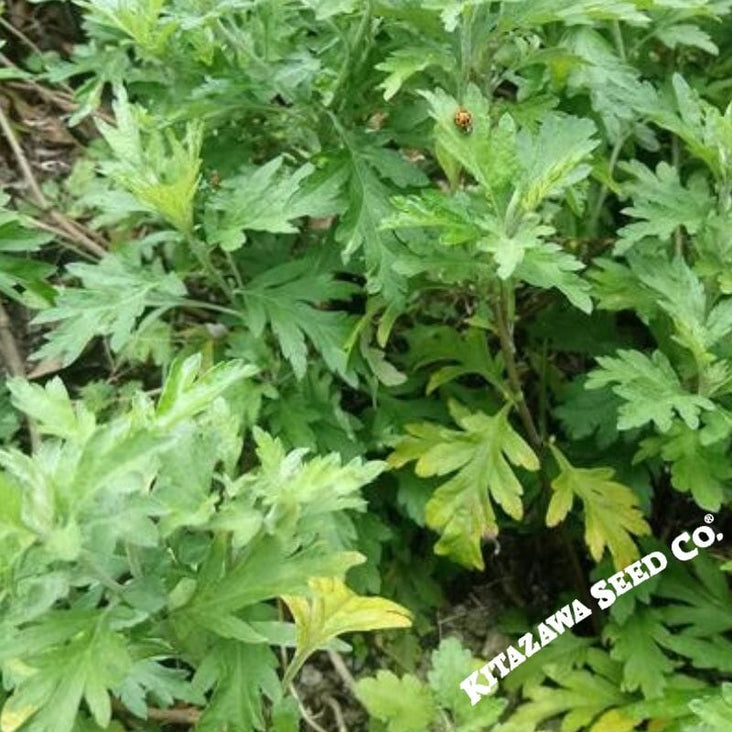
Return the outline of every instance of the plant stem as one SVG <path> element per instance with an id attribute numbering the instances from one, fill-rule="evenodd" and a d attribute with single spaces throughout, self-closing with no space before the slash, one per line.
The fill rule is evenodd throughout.
<path id="1" fill-rule="evenodd" d="M 512 331 L 512 323 L 509 319 L 510 306 L 508 289 L 505 283 L 500 282 L 500 297 L 494 308 L 495 317 L 501 349 L 504 359 L 509 380 L 513 394 L 513 399 L 533 450 L 539 454 L 543 451 L 543 442 L 540 436 L 533 418 L 527 405 L 518 370 L 515 354 L 515 346 Z"/>
<path id="2" fill-rule="evenodd" d="M 11 329 L 10 324 L 10 317 L 0 301 L 0 356 L 5 364 L 7 370 L 12 376 L 25 377 L 25 370 L 24 363 Z M 26 417 L 30 442 L 33 450 L 35 453 L 40 445 L 40 440 L 34 423 L 30 417 Z"/>
<path id="3" fill-rule="evenodd" d="M 562 523 L 559 527 L 559 531 L 560 539 L 566 551 L 573 573 L 575 587 L 587 604 L 591 603 L 591 596 L 587 582 L 585 573 L 582 568 L 576 549 L 566 528 L 566 524 Z M 595 633 L 599 636 L 601 632 L 601 625 L 599 617 L 597 613 L 592 613 L 591 620 Z"/>
<path id="4" fill-rule="evenodd" d="M 235 294 L 221 273 L 217 270 L 212 261 L 209 253 L 204 243 L 191 233 L 185 236 L 191 250 L 206 274 L 212 279 L 228 297 L 232 303 L 236 300 Z"/>
<path id="5" fill-rule="evenodd" d="M 354 51 L 356 51 L 362 46 L 367 31 L 372 19 L 373 8 L 371 0 L 365 0 L 364 4 L 365 8 L 358 27 L 356 33 L 353 43 L 349 45 L 347 60 L 342 67 L 333 89 L 332 94 L 331 103 L 335 100 L 346 81 L 353 73 L 354 61 Z M 338 106 L 338 110 L 342 110 L 346 101 L 346 97 L 344 97 Z M 362 50 L 361 59 L 363 56 L 364 50 Z"/>
<path id="6" fill-rule="evenodd" d="M 623 62 L 627 62 L 627 57 L 620 22 L 616 20 L 611 23 L 613 37 L 618 55 Z"/>
<path id="7" fill-rule="evenodd" d="M 461 102 L 467 90 L 467 86 L 470 80 L 472 60 L 472 44 L 473 6 L 466 6 L 463 10 L 461 22 L 460 35 L 461 48 L 460 51 L 461 58 L 460 87 L 458 93 Z"/>
<path id="8" fill-rule="evenodd" d="M 597 236 L 597 228 L 600 216 L 609 191 L 607 184 L 603 184 L 596 201 L 589 222 L 589 230 L 593 235 Z M 612 177 L 623 146 L 628 136 L 628 132 L 620 136 L 613 147 L 608 164 L 608 172 L 610 177 Z"/>
<path id="9" fill-rule="evenodd" d="M 681 151 L 678 137 L 674 134 L 671 141 L 671 147 L 672 165 L 676 171 L 680 171 L 681 155 Z M 683 256 L 683 235 L 681 226 L 677 226 L 673 234 L 675 254 L 679 258 Z"/>

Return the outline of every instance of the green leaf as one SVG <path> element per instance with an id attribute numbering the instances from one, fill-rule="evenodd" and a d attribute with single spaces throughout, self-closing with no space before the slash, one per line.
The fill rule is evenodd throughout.
<path id="1" fill-rule="evenodd" d="M 454 124 L 454 114 L 461 105 L 455 99 L 442 90 L 422 93 L 430 106 L 430 113 L 436 123 L 435 134 L 436 143 L 447 154 L 459 162 L 470 173 L 489 195 L 494 196 L 509 183 L 519 170 L 516 144 L 516 126 L 509 115 L 503 115 L 497 125 L 493 126 L 490 119 L 488 103 L 476 86 L 471 84 L 468 88 L 462 106 L 473 116 L 472 132 L 466 134 Z"/>
<path id="2" fill-rule="evenodd" d="M 353 592 L 340 580 L 333 578 L 312 578 L 308 583 L 310 596 L 283 595 L 282 599 L 288 606 L 297 628 L 297 641 L 296 652 L 284 677 L 291 681 L 310 655 L 344 633 L 391 628 L 411 627 L 411 616 L 407 610 L 394 602 L 377 597 L 362 597 Z"/>
<path id="3" fill-rule="evenodd" d="M 660 431 L 666 432 L 671 428 L 676 412 L 690 428 L 695 429 L 699 426 L 699 415 L 701 411 L 714 409 L 714 404 L 706 397 L 686 391 L 665 354 L 656 350 L 650 358 L 636 350 L 619 350 L 616 357 L 601 357 L 597 359 L 599 368 L 589 373 L 586 388 L 593 389 L 612 384 L 612 391 L 625 401 L 619 408 L 618 428 L 624 430 L 640 427 L 650 422 L 654 423 Z"/>
<path id="4" fill-rule="evenodd" d="M 52 239 L 51 235 L 34 228 L 31 221 L 19 214 L 6 208 L 9 198 L 0 190 L 0 293 L 19 302 L 23 300 L 17 289 L 27 290 L 46 300 L 50 300 L 51 290 L 44 280 L 56 270 L 54 266 L 47 263 L 16 255 L 23 253 L 37 252 L 41 247 Z"/>
<path id="5" fill-rule="evenodd" d="M 407 674 L 400 678 L 388 671 L 380 670 L 375 677 L 363 679 L 356 683 L 356 691 L 358 698 L 372 716 L 385 722 L 389 732 L 423 732 L 429 728 L 436 715 L 435 704 L 429 688 L 413 675 Z"/>
<path id="6" fill-rule="evenodd" d="M 684 732 L 720 732 L 729 728 L 732 723 L 732 684 L 724 682 L 715 697 L 707 697 L 703 699 L 696 699 L 690 702 L 689 707 L 701 723 L 684 727 Z"/>
<path id="7" fill-rule="evenodd" d="M 180 304 L 186 293 L 186 288 L 174 272 L 165 273 L 159 265 L 143 267 L 132 265 L 117 257 L 108 256 L 96 265 L 75 263 L 68 265 L 67 272 L 82 281 L 82 287 L 63 288 L 58 291 L 55 304 L 37 315 L 33 322 L 37 324 L 59 323 L 50 333 L 46 333 L 46 343 L 32 355 L 37 359 L 63 358 L 63 364 L 68 365 L 77 360 L 88 343 L 96 336 L 109 336 L 111 349 L 118 353 L 130 342 L 133 332 L 145 312 L 149 313 L 145 322 L 161 317 L 164 312 Z"/>
<path id="8" fill-rule="evenodd" d="M 194 688 L 202 692 L 213 686 L 213 695 L 195 728 L 203 732 L 218 732 L 224 728 L 233 732 L 251 732 L 266 730 L 262 694 L 273 700 L 281 698 L 280 684 L 276 671 L 278 663 L 273 651 L 262 645 L 248 645 L 230 640 L 215 644 L 203 660 L 193 680 Z"/>
<path id="9" fill-rule="evenodd" d="M 525 133 L 518 136 L 519 154 L 522 160 L 524 184 L 521 197 L 524 208 L 529 211 L 536 209 L 543 200 L 563 193 L 566 189 L 587 177 L 591 171 L 591 166 L 584 161 L 598 145 L 600 141 L 593 137 L 596 131 L 595 125 L 587 119 L 549 115 L 542 123 L 537 136 L 532 137 Z"/>
<path id="10" fill-rule="evenodd" d="M 407 425 L 408 435 L 400 441 L 388 461 L 395 468 L 416 460 L 415 472 L 419 477 L 442 476 L 457 471 L 456 475 L 436 489 L 426 508 L 427 524 L 442 535 L 434 550 L 437 554 L 448 555 L 464 565 L 482 569 L 484 565 L 480 547 L 482 538 L 497 535 L 498 529 L 491 498 L 499 504 L 508 515 L 517 520 L 523 516 L 521 485 L 510 464 L 532 471 L 539 470 L 538 460 L 529 446 L 511 426 L 508 420 L 509 405 L 492 417 L 480 412 L 472 414 L 454 402 L 449 402 L 453 418 L 462 429 L 457 431 L 432 423 Z"/>
<path id="11" fill-rule="evenodd" d="M 163 429 L 167 429 L 203 410 L 230 387 L 258 373 L 257 367 L 235 360 L 221 362 L 201 374 L 202 355 L 198 353 L 186 358 L 179 358 L 172 364 L 158 401 L 156 412 L 156 424 Z"/>
<path id="12" fill-rule="evenodd" d="M 410 365 L 414 370 L 432 366 L 441 365 L 436 370 L 432 371 L 426 389 L 427 394 L 465 375 L 479 375 L 488 383 L 500 390 L 502 389 L 503 360 L 500 354 L 493 356 L 488 349 L 488 341 L 485 331 L 478 328 L 470 328 L 462 334 L 447 326 L 423 327 L 415 326 L 407 337 L 410 343 Z"/>
<path id="13" fill-rule="evenodd" d="M 206 226 L 210 230 L 209 241 L 220 244 L 227 252 L 238 248 L 246 241 L 243 230 L 279 233 L 295 233 L 298 229 L 293 223 L 304 216 L 321 217 L 338 212 L 340 208 L 338 197 L 342 180 L 336 176 L 320 181 L 313 175 L 315 168 L 309 163 L 292 172 L 283 168 L 284 158 L 280 156 L 259 167 L 224 181 L 220 189 L 208 203 L 210 218 Z"/>
<path id="14" fill-rule="evenodd" d="M 464 693 L 456 694 L 456 689 L 460 689 L 460 684 L 465 678 L 466 670 L 473 668 L 478 671 L 485 663 L 475 657 L 455 638 L 444 638 L 431 656 L 431 669 L 428 673 L 428 680 L 438 706 L 451 712 L 458 724 L 459 732 L 478 732 L 496 723 L 507 703 L 506 700 L 494 696 L 489 699 L 483 699 L 478 708 L 473 707 Z"/>
<path id="15" fill-rule="evenodd" d="M 328 552 L 323 545 L 316 545 L 296 552 L 288 551 L 279 540 L 273 537 L 266 537 L 249 543 L 241 552 L 238 558 L 226 572 L 217 564 L 211 565 L 217 576 L 210 579 L 202 567 L 195 591 L 185 605 L 176 611 L 176 619 L 183 634 L 191 631 L 194 625 L 203 626 L 224 637 L 237 637 L 235 633 L 246 630 L 241 622 L 234 614 L 246 607 L 287 594 L 307 591 L 309 578 L 321 576 L 342 576 L 348 568 L 363 561 L 363 556 L 355 552 Z M 216 554 L 213 548 L 209 553 L 209 560 L 215 560 Z M 246 640 L 253 643 L 254 635 Z"/>
<path id="16" fill-rule="evenodd" d="M 121 635 L 101 626 L 81 633 L 65 645 L 59 646 L 34 660 L 26 655 L 23 660 L 30 664 L 29 673 L 18 683 L 12 695 L 5 704 L 0 715 L 0 729 L 4 732 L 14 732 L 26 724 L 28 728 L 42 732 L 72 732 L 79 705 L 84 700 L 98 725 L 104 728 L 109 724 L 111 716 L 111 701 L 108 692 L 122 682 L 132 665 L 126 644 Z"/>
<path id="17" fill-rule="evenodd" d="M 177 229 L 188 236 L 192 233 L 194 200 L 198 187 L 201 162 L 200 153 L 203 140 L 203 128 L 199 121 L 187 124 L 184 138 L 180 140 L 167 128 L 164 133 L 153 127 L 144 146 L 141 125 L 141 114 L 129 103 L 124 86 L 116 89 L 117 97 L 113 105 L 117 123 L 116 128 L 103 121 L 96 121 L 99 130 L 112 149 L 117 159 L 104 165 L 104 171 L 135 196 L 146 209 L 156 212 Z"/>
<path id="18" fill-rule="evenodd" d="M 475 242 L 481 235 L 480 203 L 462 191 L 451 196 L 432 190 L 427 190 L 418 195 L 393 197 L 391 201 L 396 211 L 381 224 L 384 228 L 397 230 L 407 228 L 416 228 L 435 229 L 439 232 L 441 244 L 452 245 Z M 489 212 L 483 211 L 483 217 Z"/>
<path id="19" fill-rule="evenodd" d="M 530 28 L 537 25 L 558 22 L 568 25 L 581 24 L 590 24 L 602 20 L 619 20 L 640 25 L 648 24 L 649 18 L 637 9 L 634 3 L 623 0 L 611 0 L 604 2 L 597 0 L 514 0 L 507 3 L 501 19 L 504 28 Z"/>
<path id="20" fill-rule="evenodd" d="M 203 697 L 195 693 L 190 684 L 186 679 L 188 675 L 185 670 L 167 667 L 160 663 L 163 659 L 144 658 L 135 662 L 124 682 L 119 686 L 118 694 L 124 706 L 141 719 L 147 718 L 147 699 L 150 694 L 164 709 L 173 705 L 175 701 L 184 701 L 194 704 L 205 704 Z"/>
<path id="21" fill-rule="evenodd" d="M 367 291 L 372 294 L 380 291 L 389 302 L 402 299 L 404 290 L 403 278 L 394 268 L 397 250 L 397 242 L 393 234 L 382 229 L 382 223 L 391 212 L 390 198 L 394 191 L 385 181 L 390 181 L 400 188 L 425 185 L 428 179 L 416 165 L 407 162 L 398 153 L 381 147 L 385 139 L 369 137 L 346 130 L 334 119 L 335 125 L 346 149 L 344 153 L 333 159 L 333 167 L 331 175 L 342 176 L 346 179 L 347 208 L 341 216 L 335 234 L 336 240 L 343 248 L 343 259 L 348 262 L 356 253 L 363 252 L 367 278 Z"/>
<path id="22" fill-rule="evenodd" d="M 431 66 L 436 66 L 442 69 L 446 69 L 454 66 L 454 58 L 445 47 L 432 48 L 422 46 L 402 48 L 393 51 L 386 60 L 376 65 L 375 68 L 388 74 L 379 87 L 384 89 L 384 99 L 388 101 L 397 94 L 407 80 L 419 72 Z"/>
<path id="23" fill-rule="evenodd" d="M 711 211 L 712 201 L 703 178 L 695 178 L 687 189 L 681 184 L 677 170 L 664 162 L 659 163 L 654 173 L 638 161 L 621 162 L 620 167 L 635 178 L 623 188 L 633 199 L 633 205 L 623 209 L 623 213 L 637 220 L 619 230 L 622 239 L 618 246 L 618 252 L 624 252 L 634 244 L 647 237 L 656 237 L 667 241 L 676 229 L 682 227 L 690 234 L 697 234 Z"/>
<path id="24" fill-rule="evenodd" d="M 67 390 L 60 378 L 56 377 L 48 381 L 44 387 L 27 381 L 19 376 L 6 381 L 12 397 L 13 405 L 33 419 L 41 432 L 70 440 L 85 441 L 95 429 L 95 420 L 82 403 L 74 404 L 69 397 Z"/>
<path id="25" fill-rule="evenodd" d="M 545 670 L 555 686 L 539 685 L 528 687 L 524 692 L 528 700 L 519 706 L 511 717 L 507 727 L 508 732 L 527 730 L 545 721 L 559 716 L 563 717 L 561 728 L 562 732 L 577 732 L 591 728 L 591 723 L 606 710 L 623 705 L 629 698 L 618 690 L 618 667 L 598 650 L 588 658 L 589 669 L 567 671 L 549 664 Z"/>
<path id="26" fill-rule="evenodd" d="M 618 436 L 617 423 L 617 412 L 620 400 L 609 388 L 590 390 L 586 389 L 586 378 L 583 377 L 566 385 L 561 392 L 562 402 L 553 412 L 561 422 L 563 430 L 574 440 L 581 440 L 594 434 L 599 447 L 604 448 L 616 441 Z"/>
<path id="27" fill-rule="evenodd" d="M 684 46 L 695 47 L 714 55 L 718 55 L 719 49 L 710 36 L 703 30 L 699 26 L 687 23 L 680 23 L 657 29 L 655 35 L 668 47 L 674 49 L 680 46 Z"/>
<path id="28" fill-rule="evenodd" d="M 694 430 L 682 423 L 675 423 L 666 434 L 645 439 L 641 443 L 641 448 L 634 458 L 634 464 L 655 455 L 659 455 L 666 461 L 671 462 L 671 482 L 675 489 L 684 493 L 690 493 L 697 505 L 706 510 L 717 511 L 721 507 L 725 493 L 725 488 L 732 477 L 732 468 L 727 457 L 727 441 L 720 441 L 710 445 L 703 444 L 698 430 Z"/>
<path id="29" fill-rule="evenodd" d="M 578 468 L 573 466 L 554 445 L 549 445 L 561 472 L 551 483 L 553 493 L 548 507 L 546 520 L 547 526 L 553 527 L 565 519 L 571 509 L 576 496 L 582 501 L 585 513 L 585 541 L 593 558 L 597 563 L 602 558 L 605 547 L 609 549 L 617 568 L 624 568 L 639 556 L 631 535 L 642 536 L 650 533 L 650 528 L 638 507 L 639 499 L 630 488 L 612 480 L 615 471 L 609 468 Z"/>
<path id="30" fill-rule="evenodd" d="M 544 242 L 539 247 L 527 249 L 522 259 L 516 267 L 515 276 L 519 279 L 538 287 L 547 288 L 554 287 L 561 291 L 574 306 L 586 313 L 592 312 L 592 301 L 590 297 L 591 285 L 576 274 L 584 266 L 580 261 L 557 245 L 552 243 Z"/>
<path id="31" fill-rule="evenodd" d="M 285 357 L 290 363 L 299 380 L 306 374 L 308 359 L 307 338 L 319 352 L 328 367 L 343 378 L 352 382 L 353 375 L 348 366 L 345 345 L 354 319 L 342 311 L 325 309 L 323 305 L 334 299 L 348 299 L 355 289 L 348 283 L 336 280 L 330 272 L 324 271 L 310 258 L 285 263 L 271 268 L 247 283 L 243 294 L 247 308 L 244 319 L 256 337 L 260 337 L 266 324 L 270 326 Z"/>
<path id="32" fill-rule="evenodd" d="M 649 608 L 636 608 L 634 613 L 622 625 L 612 621 L 604 630 L 603 637 L 612 640 L 611 659 L 623 662 L 623 690 L 632 692 L 640 689 L 646 699 L 661 697 L 668 683 L 668 677 L 677 666 L 667 658 L 661 647 L 667 647 L 670 635 L 657 612 Z"/>

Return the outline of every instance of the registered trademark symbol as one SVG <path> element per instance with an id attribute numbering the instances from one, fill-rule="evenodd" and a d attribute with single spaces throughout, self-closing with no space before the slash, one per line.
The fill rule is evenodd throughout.
<path id="1" fill-rule="evenodd" d="M 706 514 L 704 518 L 705 523 L 710 524 L 714 521 L 714 516 L 711 514 Z"/>

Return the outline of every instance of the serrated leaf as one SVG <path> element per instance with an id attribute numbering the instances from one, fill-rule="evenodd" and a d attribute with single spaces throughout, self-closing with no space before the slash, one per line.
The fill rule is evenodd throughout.
<path id="1" fill-rule="evenodd" d="M 656 237 L 667 241 L 677 228 L 684 227 L 689 234 L 696 234 L 712 210 L 712 201 L 703 179 L 697 177 L 687 188 L 681 184 L 677 170 L 664 162 L 658 164 L 655 173 L 638 161 L 621 162 L 619 167 L 633 176 L 634 180 L 625 184 L 624 189 L 633 199 L 633 205 L 622 210 L 622 212 L 638 221 L 629 224 L 619 230 L 622 240 L 617 251 L 622 252 L 645 237 Z"/>
<path id="2" fill-rule="evenodd" d="M 436 141 L 443 151 L 460 163 L 490 195 L 494 195 L 511 180 L 518 170 L 518 161 L 516 149 L 516 126 L 509 115 L 504 115 L 495 127 L 491 124 L 488 103 L 476 86 L 471 84 L 468 88 L 462 105 L 441 89 L 431 92 L 421 92 L 430 105 L 430 113 L 436 123 L 435 134 Z M 472 115 L 472 131 L 466 134 L 454 124 L 454 115 L 461 105 Z"/>
<path id="3" fill-rule="evenodd" d="M 656 350 L 650 358 L 636 350 L 619 350 L 616 357 L 601 357 L 597 359 L 599 368 L 589 373 L 586 387 L 592 389 L 612 385 L 612 391 L 625 401 L 619 408 L 618 429 L 625 430 L 642 426 L 652 421 L 662 433 L 669 430 L 677 413 L 691 429 L 699 427 L 699 415 L 701 411 L 714 409 L 714 404 L 706 397 L 686 391 L 665 354 Z"/>
<path id="4" fill-rule="evenodd" d="M 122 681 L 132 665 L 126 643 L 121 636 L 104 627 L 95 627 L 80 634 L 66 644 L 57 646 L 35 661 L 35 673 L 29 675 L 19 684 L 4 705 L 0 717 L 0 729 L 4 732 L 14 732 L 28 723 L 28 728 L 43 732 L 72 732 L 79 706 L 84 699 L 98 726 L 107 727 L 111 717 L 111 701 L 108 692 Z M 26 661 L 34 662 L 26 655 Z"/>
<path id="5" fill-rule="evenodd" d="M 77 360 L 88 343 L 96 336 L 109 336 L 111 349 L 117 353 L 129 343 L 133 332 L 145 312 L 150 313 L 145 321 L 161 317 L 168 310 L 180 304 L 187 290 L 175 272 L 164 273 L 159 265 L 145 267 L 133 266 L 117 257 L 109 256 L 96 265 L 75 263 L 68 265 L 67 272 L 81 280 L 82 286 L 63 288 L 58 291 L 55 304 L 37 315 L 33 322 L 38 324 L 57 323 L 54 329 L 46 334 L 46 343 L 32 355 L 37 359 L 63 358 L 63 364 L 68 365 Z"/>
<path id="6" fill-rule="evenodd" d="M 157 403 L 156 412 L 157 425 L 161 428 L 167 429 L 199 412 L 210 404 L 228 388 L 258 373 L 257 367 L 235 360 L 219 363 L 201 374 L 202 355 L 198 353 L 185 358 L 180 357 L 172 364 Z"/>
<path id="7" fill-rule="evenodd" d="M 384 99 L 388 101 L 397 94 L 406 81 L 419 72 L 430 66 L 437 66 L 443 69 L 448 68 L 454 65 L 454 58 L 446 48 L 430 48 L 422 46 L 401 48 L 394 51 L 382 62 L 377 64 L 375 68 L 388 74 L 384 81 L 380 83 L 379 87 L 384 89 Z"/>
<path id="8" fill-rule="evenodd" d="M 393 602 L 377 597 L 362 597 L 353 592 L 340 580 L 333 578 L 312 578 L 308 583 L 310 596 L 298 596 L 287 594 L 282 596 L 292 615 L 297 628 L 297 639 L 296 652 L 286 673 L 286 678 L 291 680 L 310 655 L 344 633 L 390 628 L 411 627 L 411 615 L 405 608 Z"/>
<path id="9" fill-rule="evenodd" d="M 556 686 L 540 685 L 528 687 L 525 691 L 526 701 L 513 713 L 508 724 L 508 730 L 534 729 L 534 725 L 562 716 L 561 732 L 576 732 L 591 728 L 591 723 L 607 710 L 627 703 L 628 697 L 618 690 L 618 667 L 597 650 L 589 659 L 589 669 L 567 671 L 550 665 L 545 670 Z"/>
<path id="10" fill-rule="evenodd" d="M 408 435 L 400 441 L 388 461 L 395 468 L 416 460 L 415 471 L 420 477 L 441 476 L 456 472 L 454 476 L 438 488 L 426 506 L 427 525 L 442 534 L 434 552 L 450 556 L 462 564 L 482 569 L 484 565 L 480 547 L 482 537 L 497 535 L 498 528 L 491 499 L 495 501 L 514 519 L 520 519 L 524 513 L 521 499 L 522 487 L 511 466 L 519 466 L 531 471 L 539 470 L 538 459 L 526 442 L 511 426 L 508 420 L 509 405 L 491 417 L 481 412 L 471 413 L 452 401 L 451 412 L 461 431 L 454 430 L 432 423 L 407 425 Z"/>
<path id="11" fill-rule="evenodd" d="M 650 456 L 660 454 L 663 459 L 671 463 L 671 481 L 674 488 L 683 493 L 690 493 L 697 505 L 706 510 L 717 511 L 721 506 L 724 498 L 725 488 L 732 475 L 732 469 L 727 458 L 726 440 L 705 446 L 700 439 L 700 431 L 689 428 L 686 424 L 677 423 L 664 435 L 648 438 L 641 442 L 641 448 L 634 458 L 635 463 Z"/>
<path id="12" fill-rule="evenodd" d="M 388 671 L 380 670 L 375 677 L 363 679 L 357 682 L 356 689 L 357 696 L 372 716 L 385 722 L 389 732 L 423 732 L 430 727 L 436 713 L 435 705 L 429 688 L 413 675 L 407 674 L 400 678 Z"/>
<path id="13" fill-rule="evenodd" d="M 671 635 L 662 622 L 657 612 L 649 608 L 636 608 L 635 612 L 622 625 L 612 621 L 604 630 L 603 637 L 612 640 L 611 658 L 623 663 L 623 682 L 622 689 L 631 692 L 640 689 L 646 699 L 657 698 L 662 695 L 667 685 L 668 676 L 673 673 L 676 666 L 663 652 L 662 647 L 667 647 Z"/>
<path id="14" fill-rule="evenodd" d="M 201 162 L 200 154 L 203 141 L 203 127 L 199 121 L 188 123 L 184 137 L 180 141 L 169 128 L 162 133 L 156 128 L 148 135 L 144 146 L 139 112 L 130 104 L 124 87 L 120 86 L 116 90 L 117 97 L 113 104 L 117 125 L 113 126 L 103 121 L 96 121 L 100 132 L 112 149 L 117 159 L 104 165 L 104 170 L 130 192 L 148 209 L 156 212 L 177 229 L 187 235 L 191 234 L 193 226 L 193 204 L 198 187 Z"/>
<path id="15" fill-rule="evenodd" d="M 515 277 L 537 287 L 548 288 L 554 287 L 561 291 L 574 306 L 586 313 L 592 312 L 592 300 L 589 294 L 591 290 L 590 284 L 575 274 L 585 266 L 572 255 L 565 251 L 558 245 L 544 241 L 540 247 L 528 248 L 516 268 Z"/>
<path id="16" fill-rule="evenodd" d="M 732 723 L 732 684 L 724 682 L 715 697 L 707 697 L 703 699 L 695 699 L 689 703 L 689 708 L 701 723 L 683 727 L 685 732 L 720 732 L 729 728 Z"/>
<path id="17" fill-rule="evenodd" d="M 262 731 L 266 730 L 262 694 L 266 695 L 270 700 L 278 700 L 281 696 L 280 683 L 276 672 L 277 658 L 270 649 L 262 645 L 248 645 L 234 641 L 216 643 L 203 660 L 193 681 L 193 686 L 202 692 L 213 685 L 213 694 L 195 728 L 203 732 L 219 732 L 222 728 L 238 732 Z"/>
<path id="18" fill-rule="evenodd" d="M 82 403 L 72 403 L 65 386 L 59 377 L 55 377 L 47 382 L 43 387 L 16 376 L 7 382 L 14 406 L 36 421 L 37 426 L 42 433 L 53 435 L 66 439 L 84 441 L 95 428 L 95 420 Z"/>
<path id="19" fill-rule="evenodd" d="M 535 210 L 543 200 L 561 193 L 570 186 L 586 178 L 592 169 L 585 161 L 590 154 L 600 143 L 594 136 L 596 129 L 594 124 L 587 119 L 549 115 L 542 123 L 537 135 L 533 138 L 527 134 L 519 135 L 518 151 L 522 160 L 524 183 L 522 187 L 522 204 L 527 211 Z"/>
<path id="20" fill-rule="evenodd" d="M 319 351 L 328 367 L 347 380 L 352 381 L 353 376 L 348 367 L 348 359 L 345 346 L 354 318 L 339 310 L 327 310 L 321 306 L 331 300 L 349 298 L 354 290 L 352 285 L 335 279 L 331 273 L 321 269 L 311 259 L 302 259 L 272 267 L 246 284 L 243 294 L 247 309 L 243 317 L 256 337 L 261 336 L 265 325 L 269 324 L 285 357 L 290 363 L 297 377 L 302 380 L 307 370 L 308 352 L 306 338 Z"/>
<path id="21" fill-rule="evenodd" d="M 275 233 L 295 233 L 298 229 L 294 223 L 303 216 L 322 217 L 338 212 L 340 208 L 339 196 L 342 180 L 337 175 L 320 181 L 313 174 L 315 169 L 311 164 L 306 164 L 291 172 L 283 167 L 284 158 L 280 156 L 259 167 L 224 181 L 219 192 L 208 203 L 210 219 L 206 227 L 210 230 L 209 241 L 220 244 L 226 251 L 232 251 L 242 245 L 246 238 L 243 231 L 263 231 Z"/>
<path id="22" fill-rule="evenodd" d="M 551 449 L 560 469 L 560 474 L 550 483 L 554 492 L 549 504 L 546 520 L 547 526 L 555 526 L 565 519 L 577 496 L 582 501 L 585 512 L 585 541 L 594 560 L 599 562 L 606 547 L 611 551 L 616 568 L 624 568 L 638 556 L 638 550 L 631 537 L 650 534 L 650 528 L 639 509 L 639 499 L 630 488 L 612 480 L 614 473 L 611 468 L 575 468 L 555 446 L 551 445 Z"/>

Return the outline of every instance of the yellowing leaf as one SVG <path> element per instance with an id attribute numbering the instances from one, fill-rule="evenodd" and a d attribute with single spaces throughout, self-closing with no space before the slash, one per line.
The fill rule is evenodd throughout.
<path id="1" fill-rule="evenodd" d="M 631 732 L 637 728 L 637 721 L 624 715 L 619 709 L 611 709 L 600 717 L 592 726 L 591 732 Z"/>
<path id="2" fill-rule="evenodd" d="M 378 597 L 362 597 L 350 590 L 341 580 L 333 578 L 313 578 L 308 582 L 311 592 L 311 597 L 283 595 L 282 598 L 289 608 L 297 627 L 296 652 L 286 674 L 286 680 L 291 680 L 308 657 L 314 652 L 342 634 L 350 632 L 405 627 L 411 626 L 410 612 L 394 602 Z"/>
<path id="3" fill-rule="evenodd" d="M 551 449 L 560 469 L 560 473 L 552 482 L 553 493 L 547 513 L 546 522 L 549 527 L 557 526 L 566 516 L 572 507 L 575 497 L 581 498 L 585 511 L 585 540 L 595 561 L 600 561 L 606 546 L 610 549 L 616 568 L 622 568 L 629 564 L 639 555 L 631 535 L 643 536 L 650 533 L 650 528 L 638 507 L 639 500 L 630 488 L 612 480 L 614 473 L 611 468 L 594 468 L 590 469 L 574 467 L 555 446 L 551 445 Z"/>
<path id="4" fill-rule="evenodd" d="M 498 528 L 491 498 L 497 502 L 509 516 L 519 520 L 523 516 L 522 487 L 511 466 L 520 466 L 531 471 L 537 471 L 540 463 L 531 448 L 508 422 L 509 405 L 492 417 L 481 412 L 472 414 L 452 401 L 450 407 L 454 419 L 463 430 L 459 431 L 430 423 L 407 425 L 408 436 L 402 439 L 388 460 L 396 468 L 416 459 L 415 472 L 420 477 L 440 476 L 457 471 L 453 477 L 438 488 L 426 506 L 426 519 L 429 526 L 442 534 L 435 548 L 437 554 L 450 556 L 462 564 L 482 569 L 484 565 L 480 547 L 481 539 L 486 535 L 496 535 Z"/>

